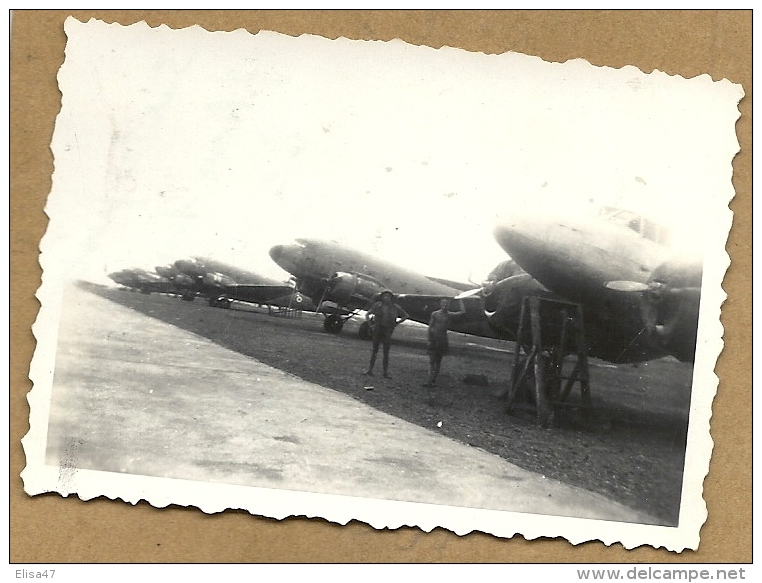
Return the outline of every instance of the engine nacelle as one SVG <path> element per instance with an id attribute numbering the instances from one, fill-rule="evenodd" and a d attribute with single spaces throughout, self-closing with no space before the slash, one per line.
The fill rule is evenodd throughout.
<path id="1" fill-rule="evenodd" d="M 498 264 L 489 274 L 486 281 L 494 283 L 499 282 L 510 277 L 524 273 L 524 271 L 513 259 L 507 259 Z"/>
<path id="2" fill-rule="evenodd" d="M 488 282 L 483 285 L 481 295 L 484 311 L 490 325 L 493 329 L 510 338 L 516 335 L 516 324 L 519 320 L 523 299 L 527 294 L 545 292 L 545 288 L 528 274 L 523 273 L 495 282 Z"/>
<path id="3" fill-rule="evenodd" d="M 195 280 L 201 281 L 206 273 L 206 269 L 202 263 L 195 259 L 185 259 L 176 261 L 174 264 L 178 271 L 190 277 Z"/>
<path id="4" fill-rule="evenodd" d="M 374 295 L 386 289 L 384 285 L 368 275 L 343 272 L 337 272 L 329 280 L 326 298 L 340 305 L 346 305 L 352 300 L 364 300 L 369 302 Z"/>
<path id="5" fill-rule="evenodd" d="M 173 280 L 178 274 L 177 268 L 173 265 L 163 265 L 161 266 L 156 266 L 155 271 L 161 276 L 169 280 Z"/>
<path id="6" fill-rule="evenodd" d="M 231 278 L 223 274 L 214 272 L 210 272 L 205 275 L 203 281 L 204 285 L 212 287 L 221 287 L 234 285 L 236 282 Z"/>
<path id="7" fill-rule="evenodd" d="M 185 274 L 180 273 L 173 278 L 175 285 L 181 287 L 189 287 L 194 284 L 194 280 L 189 276 Z"/>
<path id="8" fill-rule="evenodd" d="M 652 338 L 667 351 L 680 360 L 693 362 L 695 355 L 703 265 L 700 260 L 689 261 L 678 259 L 665 262 L 653 271 L 648 282 L 648 290 L 643 293 L 641 311 L 647 330 Z"/>

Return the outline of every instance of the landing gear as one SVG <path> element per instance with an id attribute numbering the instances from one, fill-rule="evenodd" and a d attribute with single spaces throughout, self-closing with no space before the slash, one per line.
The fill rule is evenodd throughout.
<path id="1" fill-rule="evenodd" d="M 324 316 L 323 326 L 325 331 L 332 334 L 340 334 L 346 322 L 356 315 L 358 311 L 350 311 L 342 307 L 327 305 L 321 301 L 319 304 L 319 310 Z"/>
<path id="2" fill-rule="evenodd" d="M 185 291 L 182 294 L 182 298 L 184 301 L 188 301 L 190 302 L 194 301 L 195 297 L 195 292 Z"/>
<path id="3" fill-rule="evenodd" d="M 358 335 L 361 340 L 370 340 L 372 337 L 372 329 L 369 322 L 367 321 L 361 324 L 359 328 Z"/>
<path id="4" fill-rule="evenodd" d="M 334 315 L 330 315 L 325 318 L 324 323 L 324 327 L 325 331 L 330 333 L 337 334 L 341 332 L 343 328 L 344 324 L 344 319 Z"/>
<path id="5" fill-rule="evenodd" d="M 232 302 L 232 300 L 223 295 L 217 297 L 213 296 L 209 298 L 209 304 L 211 307 L 215 307 L 223 309 L 230 309 Z"/>

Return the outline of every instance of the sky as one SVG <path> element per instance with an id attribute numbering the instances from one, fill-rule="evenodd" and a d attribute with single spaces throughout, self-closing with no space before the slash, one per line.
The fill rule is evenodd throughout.
<path id="1" fill-rule="evenodd" d="M 151 268 L 193 255 L 211 256 L 280 280 L 289 277 L 266 254 L 271 246 L 305 236 L 336 240 L 432 276 L 479 282 L 506 255 L 491 236 L 497 220 L 516 211 L 587 213 L 600 204 L 638 208 L 671 227 L 693 248 L 702 247 L 708 225 L 727 209 L 735 139 L 734 126 L 740 90 L 727 81 L 715 82 L 706 75 L 691 79 L 627 67 L 616 69 L 593 66 L 582 60 L 554 64 L 516 53 L 496 55 L 415 46 L 402 42 L 330 40 L 308 35 L 293 37 L 270 32 L 207 32 L 198 27 L 179 30 L 68 20 L 66 58 L 58 77 L 63 100 L 52 143 L 55 160 L 53 187 L 46 209 L 52 220 L 42 247 L 47 269 L 62 269 L 68 276 L 106 282 L 105 273 L 128 267 Z"/>

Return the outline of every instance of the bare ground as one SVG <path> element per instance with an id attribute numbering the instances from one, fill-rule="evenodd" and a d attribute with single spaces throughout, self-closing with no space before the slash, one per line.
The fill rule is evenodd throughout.
<path id="1" fill-rule="evenodd" d="M 137 311 L 205 337 L 218 344 L 310 381 L 346 394 L 377 409 L 427 428 L 441 425 L 437 431 L 460 442 L 486 450 L 528 470 L 598 493 L 659 518 L 659 524 L 677 525 L 679 509 L 693 366 L 666 359 L 635 365 L 617 365 L 591 360 L 592 411 L 571 407 L 558 411 L 554 428 L 540 428 L 531 412 L 506 413 L 506 400 L 493 394 L 508 383 L 513 358 L 512 343 L 450 333 L 451 354 L 445 358 L 437 388 L 423 388 L 428 366 L 424 326 L 405 323 L 394 332 L 389 379 L 361 376 L 370 355 L 370 343 L 357 338 L 358 322 L 350 321 L 340 336 L 323 332 L 321 316 L 305 313 L 298 319 L 269 316 L 267 310 L 240 305 L 230 310 L 209 307 L 201 298 L 191 303 L 170 296 L 148 295 L 87 285 L 87 289 Z M 465 375 L 485 375 L 488 385 L 464 383 Z"/>

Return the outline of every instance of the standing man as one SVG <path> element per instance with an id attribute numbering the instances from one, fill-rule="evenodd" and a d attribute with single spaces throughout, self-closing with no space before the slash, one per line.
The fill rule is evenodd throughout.
<path id="1" fill-rule="evenodd" d="M 395 327 L 410 317 L 398 304 L 394 303 L 394 294 L 389 290 L 384 290 L 380 295 L 380 299 L 373 304 L 366 314 L 366 322 L 372 316 L 374 317 L 373 332 L 372 331 L 373 346 L 369 366 L 363 374 L 372 376 L 379 346 L 383 342 L 383 378 L 390 378 L 388 374 L 388 364 L 392 333 Z"/>
<path id="2" fill-rule="evenodd" d="M 465 308 L 462 300 L 459 300 L 459 309 L 456 313 L 448 311 L 449 299 L 443 297 L 440 301 L 440 309 L 432 313 L 429 323 L 428 332 L 429 374 L 428 380 L 422 385 L 426 387 L 435 386 L 437 377 L 439 373 L 442 359 L 449 351 L 449 346 L 447 334 L 451 318 L 459 316 L 465 313 Z"/>

